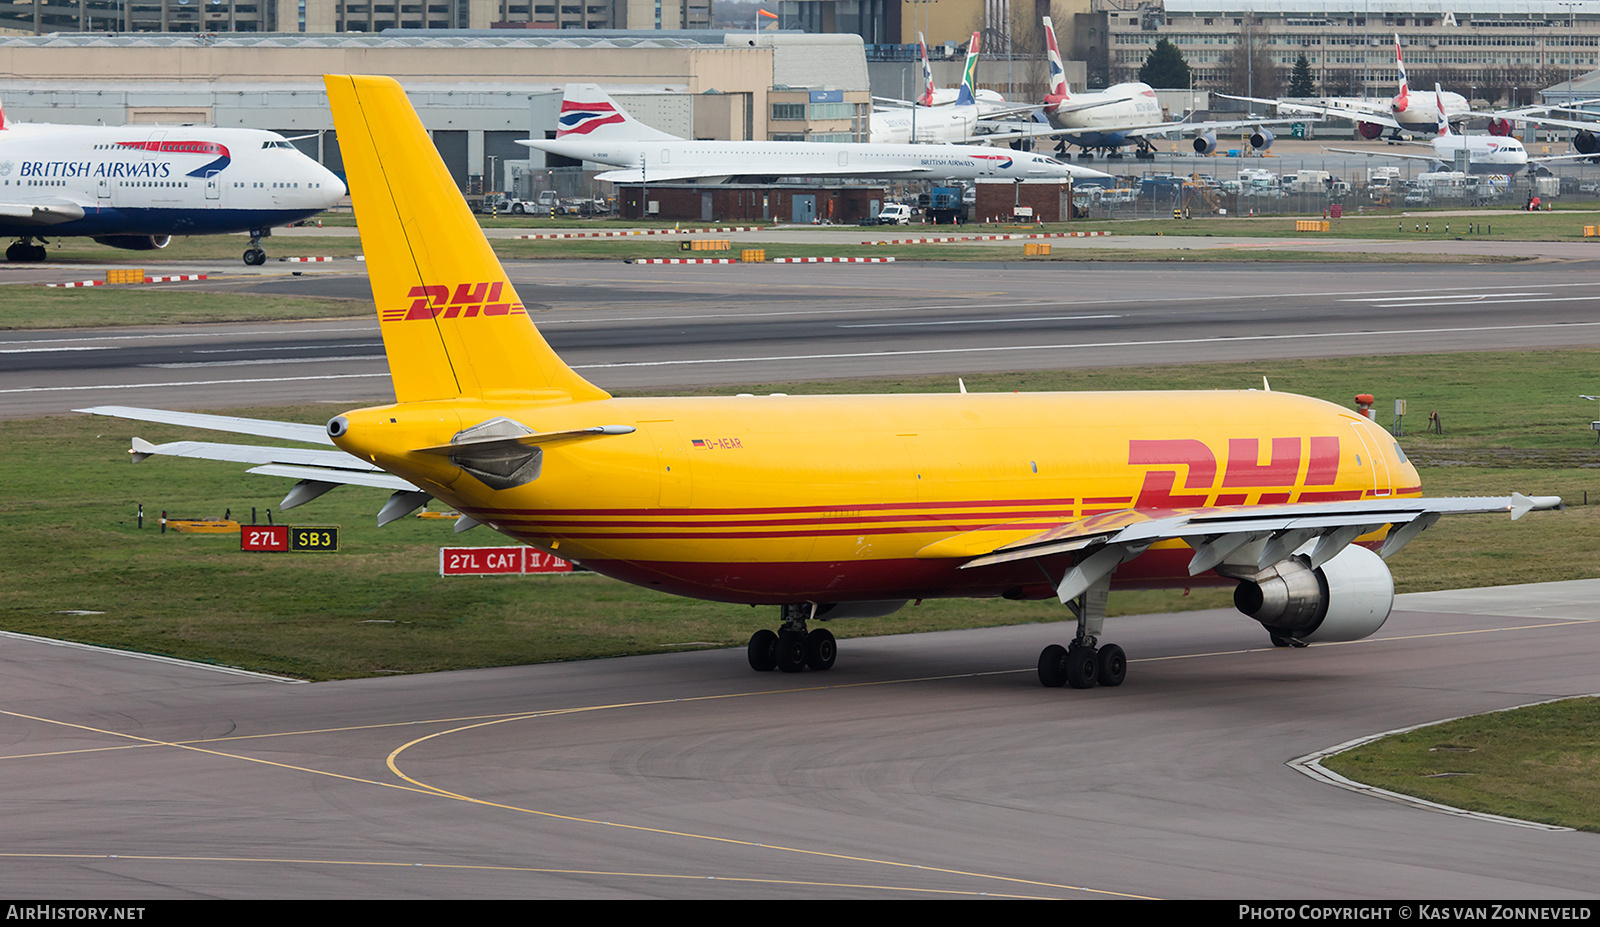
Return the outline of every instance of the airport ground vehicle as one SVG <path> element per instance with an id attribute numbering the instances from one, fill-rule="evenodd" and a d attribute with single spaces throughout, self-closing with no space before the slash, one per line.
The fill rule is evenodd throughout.
<path id="1" fill-rule="evenodd" d="M 912 210 L 909 205 L 892 203 L 883 206 L 877 216 L 876 225 L 908 225 L 912 216 Z"/>

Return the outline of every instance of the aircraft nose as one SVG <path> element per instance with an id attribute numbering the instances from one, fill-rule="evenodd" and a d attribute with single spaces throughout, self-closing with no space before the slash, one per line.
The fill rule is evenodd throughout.
<path id="1" fill-rule="evenodd" d="M 324 207 L 330 207 L 338 203 L 348 192 L 346 185 L 338 176 L 323 168 L 323 176 L 320 189 L 324 192 Z"/>

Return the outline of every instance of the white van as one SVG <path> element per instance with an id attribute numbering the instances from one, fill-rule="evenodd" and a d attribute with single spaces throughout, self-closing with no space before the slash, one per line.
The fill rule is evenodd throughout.
<path id="1" fill-rule="evenodd" d="M 905 204 L 886 204 L 879 212 L 877 218 L 877 225 L 908 225 L 912 214 L 910 206 Z"/>

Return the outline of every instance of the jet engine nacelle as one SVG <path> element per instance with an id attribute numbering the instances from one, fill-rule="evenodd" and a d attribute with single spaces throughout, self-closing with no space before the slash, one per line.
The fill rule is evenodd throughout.
<path id="1" fill-rule="evenodd" d="M 1195 152 L 1201 155 L 1210 155 L 1216 150 L 1218 142 L 1215 133 L 1206 133 L 1193 138 L 1193 147 Z"/>
<path id="2" fill-rule="evenodd" d="M 164 249 L 170 242 L 170 236 L 155 236 L 117 235 L 94 237 L 94 241 L 103 245 L 126 250 L 144 251 Z"/>
<path id="3" fill-rule="evenodd" d="M 1358 122 L 1357 129 L 1362 138 L 1371 140 L 1379 138 L 1384 133 L 1384 125 L 1365 122 Z"/>
<path id="4" fill-rule="evenodd" d="M 1593 154 L 1600 150 L 1600 141 L 1593 132 L 1586 130 L 1579 130 L 1574 136 L 1572 142 L 1574 149 L 1581 154 Z"/>
<path id="5" fill-rule="evenodd" d="M 1503 137 L 1510 136 L 1512 132 L 1512 124 L 1509 119 L 1499 118 L 1488 120 L 1487 131 L 1489 135 L 1494 136 Z"/>
<path id="6" fill-rule="evenodd" d="M 1258 151 L 1265 151 L 1271 147 L 1275 139 L 1274 133 L 1264 128 L 1256 130 L 1249 138 L 1252 148 Z"/>
<path id="7" fill-rule="evenodd" d="M 1309 643 L 1355 641 L 1376 632 L 1385 622 L 1393 605 L 1393 578 L 1384 561 L 1367 548 L 1351 545 L 1315 570 L 1304 556 L 1296 555 L 1241 580 L 1235 591 L 1235 607 L 1263 624 L 1272 635 Z"/>

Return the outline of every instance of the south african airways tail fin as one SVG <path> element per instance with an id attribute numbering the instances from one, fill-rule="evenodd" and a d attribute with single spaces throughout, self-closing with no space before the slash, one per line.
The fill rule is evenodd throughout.
<path id="1" fill-rule="evenodd" d="M 540 335 L 400 85 L 387 77 L 327 75 L 325 81 L 362 238 L 366 262 L 397 400 L 407 402 L 469 397 L 569 401 L 609 398 L 565 364 Z"/>
<path id="2" fill-rule="evenodd" d="M 956 101 L 957 105 L 971 106 L 976 104 L 975 92 L 976 88 L 976 80 L 975 71 L 980 52 L 980 33 L 974 32 L 970 39 L 961 83 Z"/>

